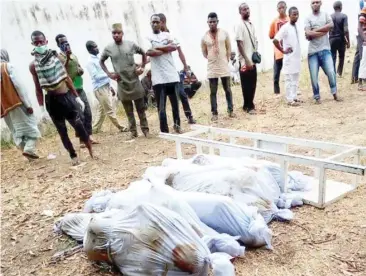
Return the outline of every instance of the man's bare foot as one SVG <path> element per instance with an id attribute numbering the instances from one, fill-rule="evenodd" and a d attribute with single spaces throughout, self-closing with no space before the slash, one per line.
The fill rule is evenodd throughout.
<path id="1" fill-rule="evenodd" d="M 340 102 L 344 101 L 336 95 L 338 94 L 334 94 L 333 96 L 335 101 Z"/>
<path id="2" fill-rule="evenodd" d="M 88 142 L 85 142 L 85 145 L 88 150 L 89 154 L 92 159 L 94 159 L 94 156 L 92 148 L 92 143 L 90 139 L 89 140 Z"/>
<path id="3" fill-rule="evenodd" d="M 288 102 L 288 105 L 294 107 L 300 106 L 300 104 L 298 102 L 294 101 L 292 102 Z"/>

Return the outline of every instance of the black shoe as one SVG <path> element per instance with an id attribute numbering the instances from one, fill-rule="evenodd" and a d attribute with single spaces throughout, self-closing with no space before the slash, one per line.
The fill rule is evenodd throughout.
<path id="1" fill-rule="evenodd" d="M 178 134 L 182 134 L 183 133 L 180 126 L 174 126 L 174 131 Z"/>
<path id="2" fill-rule="evenodd" d="M 132 133 L 131 131 L 130 138 L 133 139 L 134 139 L 138 137 L 138 135 L 137 131 L 133 131 Z"/>
<path id="3" fill-rule="evenodd" d="M 189 117 L 188 120 L 188 124 L 196 124 L 196 120 L 192 117 Z"/>

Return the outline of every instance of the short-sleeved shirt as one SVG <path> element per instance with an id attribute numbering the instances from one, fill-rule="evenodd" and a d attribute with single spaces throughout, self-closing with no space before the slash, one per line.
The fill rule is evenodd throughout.
<path id="1" fill-rule="evenodd" d="M 206 32 L 202 39 L 202 45 L 207 48 L 207 57 L 208 61 L 207 68 L 207 77 L 209 78 L 230 77 L 230 71 L 228 63 L 228 57 L 231 53 L 231 49 L 230 40 L 228 33 L 222 29 L 218 29 L 215 35 L 212 35 L 210 31 Z"/>
<path id="2" fill-rule="evenodd" d="M 272 40 L 281 28 L 282 26 L 286 24 L 289 20 L 286 16 L 286 18 L 281 18 L 277 17 L 277 18 L 273 20 L 270 27 L 269 36 Z M 275 47 L 274 46 L 275 59 L 278 60 L 283 58 L 283 53 L 280 51 Z"/>
<path id="3" fill-rule="evenodd" d="M 118 97 L 121 101 L 128 101 L 140 99 L 144 96 L 144 90 L 138 76 L 135 71 L 136 69 L 136 65 L 134 59 L 134 54 L 142 54 L 145 52 L 133 42 L 129 41 L 123 41 L 122 44 L 117 44 L 114 42 L 106 46 L 101 56 L 101 59 L 105 59 L 110 58 L 115 72 L 120 75 L 121 79 L 118 83 L 118 87 L 117 91 Z"/>
<path id="4" fill-rule="evenodd" d="M 165 53 L 160 56 L 150 57 L 151 66 L 152 82 L 153 85 L 172 83 L 179 82 L 180 80 L 178 72 L 175 65 L 172 53 Z M 155 48 L 159 47 L 166 46 L 171 43 L 174 43 L 174 40 L 171 35 L 167 32 L 159 32 L 158 34 L 152 33 L 147 38 L 150 47 Z"/>
<path id="5" fill-rule="evenodd" d="M 258 46 L 258 43 L 256 35 L 254 26 L 253 25 L 250 21 L 246 21 L 242 20 L 241 21 L 236 27 L 235 31 L 236 35 L 235 40 L 238 41 L 243 41 L 244 43 L 244 52 L 249 60 L 246 60 L 238 50 L 239 54 L 238 56 L 241 66 L 245 65 L 249 66 L 254 64 L 252 60 L 252 57 Z"/>
<path id="6" fill-rule="evenodd" d="M 78 70 L 78 69 L 80 65 L 78 59 L 74 54 L 70 54 L 70 59 L 67 66 L 65 67 L 69 76 L 73 82 L 74 87 L 78 90 L 83 89 L 83 78 L 79 75 Z M 59 58 L 62 62 L 64 64 L 66 63 L 67 57 L 62 51 L 58 56 Z"/>
<path id="7" fill-rule="evenodd" d="M 292 48 L 293 52 L 288 54 L 285 54 L 283 60 L 283 68 L 282 70 L 284 74 L 293 74 L 300 73 L 301 65 L 301 51 L 299 39 L 299 35 L 298 30 L 296 25 L 297 24 L 293 25 L 289 22 L 282 27 L 276 35 L 275 40 L 282 41 L 283 49 Z"/>
<path id="8" fill-rule="evenodd" d="M 344 39 L 346 31 L 347 33 L 348 31 L 348 16 L 340 12 L 336 12 L 331 15 L 332 21 L 333 19 L 334 26 L 330 32 L 329 34 L 329 38 L 340 38 Z"/>
<path id="9" fill-rule="evenodd" d="M 324 12 L 320 12 L 316 15 L 312 13 L 308 16 L 305 21 L 305 30 L 308 29 L 313 30 L 324 26 L 332 22 L 332 21 L 331 17 L 326 13 Z M 328 35 L 324 35 L 324 36 L 317 38 L 313 38 L 309 43 L 308 54 L 311 55 L 324 50 L 330 50 L 330 44 Z"/>

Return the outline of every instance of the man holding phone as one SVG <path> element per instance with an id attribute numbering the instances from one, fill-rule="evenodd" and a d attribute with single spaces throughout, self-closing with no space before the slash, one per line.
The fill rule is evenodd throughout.
<path id="1" fill-rule="evenodd" d="M 78 60 L 76 56 L 72 53 L 71 48 L 66 36 L 62 34 L 58 34 L 55 39 L 57 44 L 61 51 L 58 56 L 64 65 L 68 74 L 71 79 L 76 90 L 80 98 L 84 102 L 85 108 L 82 114 L 82 120 L 84 124 L 85 129 L 89 135 L 92 144 L 99 144 L 92 137 L 92 114 L 90 106 L 85 92 L 83 89 L 83 81 L 82 76 L 84 72 L 80 65 Z M 78 136 L 78 133 L 75 134 Z"/>

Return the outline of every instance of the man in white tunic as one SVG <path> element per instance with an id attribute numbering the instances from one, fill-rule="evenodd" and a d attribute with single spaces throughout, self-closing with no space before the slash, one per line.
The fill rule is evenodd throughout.
<path id="1" fill-rule="evenodd" d="M 203 55 L 208 61 L 207 72 L 207 76 L 209 80 L 211 94 L 210 92 L 212 119 L 212 121 L 217 121 L 218 119 L 217 100 L 218 78 L 220 78 L 225 92 L 227 104 L 227 111 L 230 117 L 235 117 L 233 110 L 233 102 L 230 81 L 230 76 L 229 61 L 231 53 L 231 45 L 229 36 L 227 32 L 217 27 L 219 21 L 216 13 L 210 13 L 208 16 L 208 21 L 209 29 L 202 38 L 201 45 Z"/>
<path id="2" fill-rule="evenodd" d="M 284 54 L 283 63 L 283 73 L 285 74 L 285 78 L 286 98 L 289 105 L 294 106 L 298 106 L 299 102 L 297 98 L 297 89 L 299 81 L 300 72 L 301 66 L 301 50 L 299 40 L 299 36 L 298 29 L 296 23 L 298 19 L 299 15 L 298 9 L 295 7 L 290 7 L 289 12 L 290 22 L 287 22 L 279 31 L 275 36 L 273 42 L 276 47 L 280 52 Z"/>
<path id="3" fill-rule="evenodd" d="M 26 92 L 24 89 L 14 68 L 9 62 L 9 56 L 7 51 L 1 48 L 1 118 L 3 118 L 12 134 L 14 142 L 19 149 L 22 150 L 24 156 L 29 159 L 38 159 L 39 157 L 35 152 L 36 141 L 41 136 L 37 126 L 36 118 L 33 114 L 33 108 Z"/>

